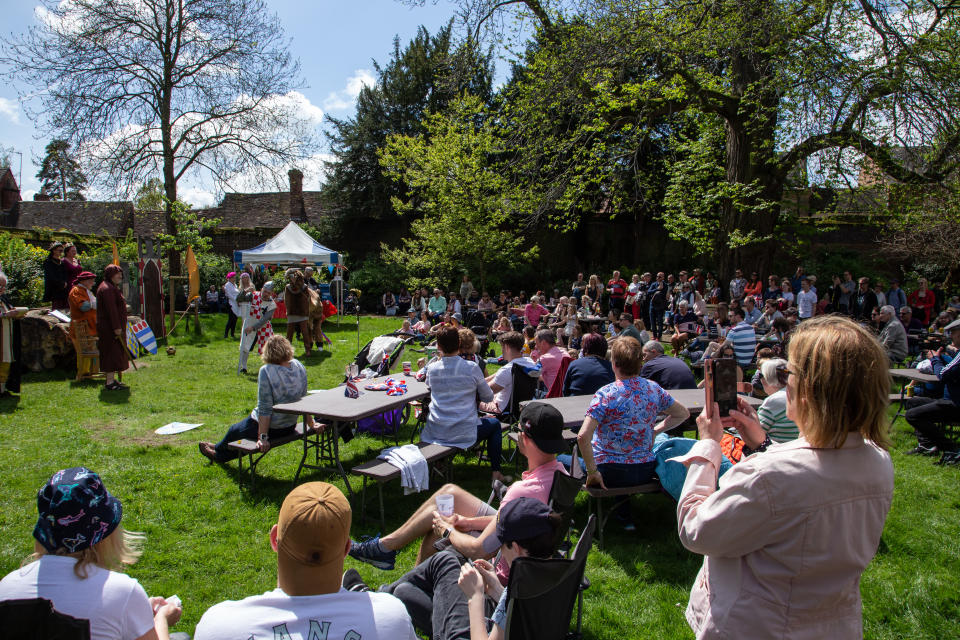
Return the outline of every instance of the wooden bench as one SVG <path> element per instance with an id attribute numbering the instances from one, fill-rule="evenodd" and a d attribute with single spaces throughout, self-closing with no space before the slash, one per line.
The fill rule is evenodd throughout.
<path id="1" fill-rule="evenodd" d="M 304 423 L 298 423 L 291 434 L 270 440 L 270 450 L 260 454 L 257 441 L 248 439 L 241 439 L 227 444 L 228 448 L 239 453 L 238 460 L 239 469 L 242 475 L 244 468 L 244 457 L 248 458 L 248 463 L 250 479 L 250 491 L 255 488 L 256 468 L 261 459 L 271 450 L 294 441 L 305 441 L 306 436 L 319 434 L 322 428 L 328 425 L 317 424 L 306 434 Z"/>
<path id="2" fill-rule="evenodd" d="M 361 476 L 363 480 L 363 486 L 359 495 L 361 516 L 361 521 L 365 520 L 366 490 L 368 479 L 376 482 L 378 491 L 381 527 L 384 527 L 385 517 L 382 490 L 383 485 L 401 477 L 400 469 L 388 462 L 377 458 L 355 466 L 351 469 L 351 473 Z M 416 443 L 431 469 L 437 469 L 436 463 L 440 462 L 452 457 L 462 450 L 457 448 L 432 443 L 421 442 Z M 445 481 L 450 481 L 449 469 L 439 472 Z"/>
<path id="3" fill-rule="evenodd" d="M 631 496 L 639 494 L 661 493 L 662 489 L 659 481 L 652 481 L 641 485 L 604 489 L 594 486 L 583 486 L 581 490 L 590 496 L 591 506 L 590 511 L 597 514 L 598 532 L 597 536 L 599 548 L 603 549 L 603 530 L 607 520 L 619 504 L 629 500 Z M 603 515 L 602 502 L 604 498 L 617 498 L 606 516 Z"/>

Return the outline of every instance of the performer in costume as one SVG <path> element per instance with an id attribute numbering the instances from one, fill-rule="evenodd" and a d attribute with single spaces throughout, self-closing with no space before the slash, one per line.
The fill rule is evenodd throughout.
<path id="1" fill-rule="evenodd" d="M 76 284 L 71 290 L 68 298 L 71 319 L 70 332 L 75 346 L 77 358 L 77 380 L 98 373 L 98 357 L 89 354 L 88 343 L 92 340 L 95 344 L 97 333 L 97 299 L 92 290 L 95 280 L 95 275 L 88 271 L 83 271 L 76 277 Z"/>
<path id="2" fill-rule="evenodd" d="M 297 269 L 289 269 L 286 273 L 288 282 L 283 293 L 283 299 L 287 312 L 287 340 L 292 342 L 295 329 L 299 327 L 305 347 L 305 356 L 312 356 L 312 344 L 310 320 L 310 289 L 305 285 L 303 273 Z"/>
<path id="3" fill-rule="evenodd" d="M 237 301 L 239 290 L 236 284 L 236 272 L 232 271 L 226 275 L 226 282 L 223 288 L 227 303 L 228 319 L 225 327 L 224 340 L 228 337 L 235 338 L 235 329 L 237 320 L 241 314 Z"/>
<path id="4" fill-rule="evenodd" d="M 25 310 L 14 306 L 12 300 L 6 292 L 7 276 L 0 270 L 0 398 L 7 397 L 20 392 L 20 373 L 19 369 L 20 351 L 20 332 L 18 319 L 25 314 Z"/>
<path id="5" fill-rule="evenodd" d="M 122 383 L 122 372 L 126 370 L 129 362 L 125 338 L 127 319 L 126 303 L 120 288 L 123 277 L 122 269 L 118 266 L 112 264 L 105 267 L 104 278 L 96 292 L 98 349 L 100 357 L 100 369 L 105 375 L 105 390 L 121 390 L 130 388 Z"/>
<path id="6" fill-rule="evenodd" d="M 247 372 L 247 362 L 249 354 L 255 343 L 258 348 L 258 354 L 262 352 L 263 346 L 273 333 L 272 325 L 270 321 L 277 307 L 275 300 L 274 285 L 273 281 L 268 281 L 263 286 L 260 292 L 253 292 L 248 310 L 243 319 L 243 333 L 240 344 L 240 353 L 238 367 L 238 374 Z"/>

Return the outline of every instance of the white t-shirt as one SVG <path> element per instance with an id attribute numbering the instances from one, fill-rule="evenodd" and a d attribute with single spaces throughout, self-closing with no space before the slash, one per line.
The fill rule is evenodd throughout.
<path id="1" fill-rule="evenodd" d="M 496 385 L 503 388 L 495 394 L 494 400 L 500 412 L 507 410 L 512 396 L 512 364 L 517 363 L 524 367 L 535 368 L 536 364 L 533 360 L 528 357 L 524 356 L 511 361 L 500 368 L 494 375 L 491 385 Z"/>
<path id="2" fill-rule="evenodd" d="M 0 581 L 0 600 L 42 598 L 51 601 L 55 610 L 72 617 L 90 621 L 91 640 L 131 640 L 141 637 L 154 627 L 152 608 L 146 593 L 137 580 L 124 574 L 88 565 L 86 579 L 79 579 L 74 572 L 76 558 L 61 556 L 45 555 L 38 560 L 11 572 Z"/>
<path id="3" fill-rule="evenodd" d="M 278 588 L 260 595 L 249 597 L 239 601 L 226 601 L 213 606 L 205 612 L 195 629 L 193 640 L 311 640 L 318 638 L 329 640 L 417 640 L 408 614 L 403 604 L 391 594 L 374 592 L 350 592 L 343 589 L 337 593 L 311 596 L 289 596 Z"/>
<path id="4" fill-rule="evenodd" d="M 813 317 L 814 313 L 814 309 L 818 299 L 817 294 L 811 290 L 807 292 L 800 290 L 796 295 L 799 317 L 805 319 Z"/>

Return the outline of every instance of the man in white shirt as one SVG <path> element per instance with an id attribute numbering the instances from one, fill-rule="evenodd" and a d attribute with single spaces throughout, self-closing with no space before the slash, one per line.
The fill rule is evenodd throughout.
<path id="1" fill-rule="evenodd" d="M 805 277 L 801 281 L 801 290 L 796 294 L 798 314 L 801 321 L 806 320 L 814 316 L 816 306 L 818 299 L 817 294 L 812 290 L 811 281 Z"/>
<path id="2" fill-rule="evenodd" d="M 239 290 L 236 284 L 236 272 L 231 271 L 227 274 L 227 278 L 223 288 L 228 305 L 228 319 L 225 327 L 224 340 L 228 337 L 235 338 L 235 331 L 237 319 L 242 315 L 237 301 L 237 297 Z"/>
<path id="3" fill-rule="evenodd" d="M 299 485 L 283 501 L 278 520 L 270 532 L 270 543 L 277 556 L 277 589 L 236 601 L 226 601 L 213 606 L 205 612 L 195 630 L 194 640 L 234 640 L 238 638 L 325 638 L 329 640 L 377 640 L 398 639 L 417 640 L 405 606 L 394 596 L 384 593 L 347 591 L 341 588 L 344 560 L 350 547 L 351 508 L 340 490 L 327 483 L 313 482 Z"/>
<path id="4" fill-rule="evenodd" d="M 502 349 L 503 357 L 506 362 L 497 372 L 487 377 L 486 381 L 495 395 L 492 402 L 481 403 L 479 407 L 481 411 L 494 414 L 499 414 L 508 410 L 511 401 L 513 380 L 512 373 L 512 364 L 517 363 L 530 370 L 539 369 L 536 363 L 528 357 L 522 355 L 524 340 L 522 334 L 514 330 L 501 335 L 498 339 Z"/>

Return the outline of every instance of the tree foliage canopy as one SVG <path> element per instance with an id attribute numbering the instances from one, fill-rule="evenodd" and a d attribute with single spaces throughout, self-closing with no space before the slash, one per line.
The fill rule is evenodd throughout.
<path id="1" fill-rule="evenodd" d="M 70 145 L 67 141 L 60 139 L 51 141 L 46 147 L 44 156 L 41 161 L 41 166 L 36 176 L 41 182 L 41 193 L 49 197 L 53 200 L 85 200 L 82 191 L 86 188 L 87 180 L 81 169 L 79 162 L 70 154 Z"/>
<path id="2" fill-rule="evenodd" d="M 445 112 L 427 114 L 422 135 L 391 135 L 380 156 L 386 175 L 407 185 L 406 198 L 394 197 L 393 206 L 402 214 L 422 213 L 422 217 L 411 224 L 411 235 L 397 248 L 383 247 L 384 260 L 409 274 L 411 283 L 423 282 L 427 278 L 439 278 L 441 282 L 450 282 L 464 269 L 478 276 L 480 287 L 484 287 L 487 274 L 526 262 L 537 255 L 537 247 L 528 245 L 516 226 L 517 213 L 525 208 L 525 199 L 520 192 L 512 188 L 495 159 L 502 152 L 491 122 L 478 98 L 467 95 L 451 104 Z"/>

